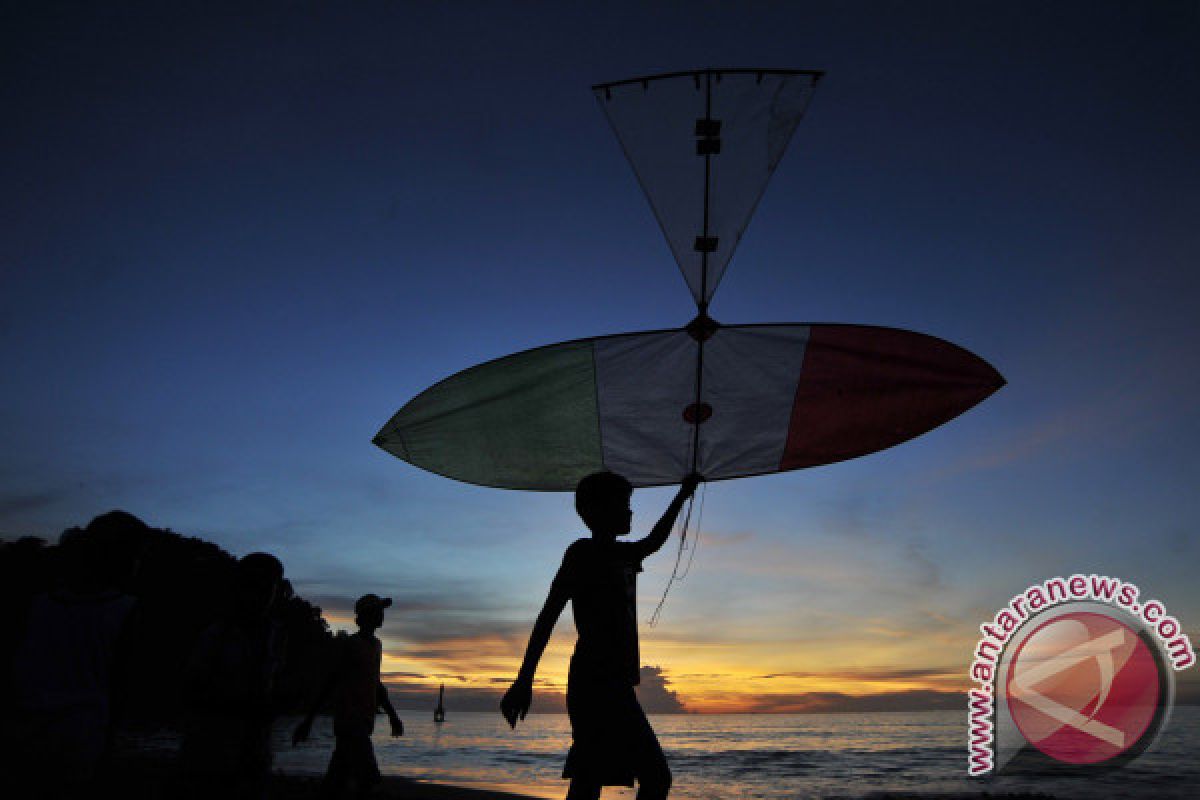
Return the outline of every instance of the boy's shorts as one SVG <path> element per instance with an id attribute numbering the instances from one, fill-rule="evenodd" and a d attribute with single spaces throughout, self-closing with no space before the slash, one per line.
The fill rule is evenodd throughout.
<path id="1" fill-rule="evenodd" d="M 328 767 L 325 780 L 341 786 L 349 779 L 361 787 L 373 786 L 381 781 L 381 776 L 373 749 L 370 729 L 357 725 L 339 725 L 335 723 L 335 748 Z"/>
<path id="2" fill-rule="evenodd" d="M 641 783 L 651 780 L 670 781 L 670 774 L 662 749 L 638 701 L 634 688 L 626 683 L 605 677 L 590 676 L 573 666 L 568 680 L 567 707 L 572 729 L 573 740 L 563 773 L 564 778 L 581 780 L 595 785 L 633 786 L 635 778 Z"/>

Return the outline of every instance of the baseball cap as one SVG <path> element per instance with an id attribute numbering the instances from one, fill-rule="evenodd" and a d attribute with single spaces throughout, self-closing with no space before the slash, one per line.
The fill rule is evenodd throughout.
<path id="1" fill-rule="evenodd" d="M 384 598 L 372 593 L 368 593 L 359 598 L 356 602 L 354 607 L 355 613 L 361 613 L 368 610 L 372 610 L 376 609 L 381 610 L 392 606 L 392 598 Z"/>

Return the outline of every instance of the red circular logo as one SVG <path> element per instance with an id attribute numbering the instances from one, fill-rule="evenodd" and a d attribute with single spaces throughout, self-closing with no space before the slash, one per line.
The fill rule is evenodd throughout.
<path id="1" fill-rule="evenodd" d="M 1010 664 L 1005 687 L 1012 718 L 1025 739 L 1049 757 L 1072 764 L 1097 764 L 1126 752 L 1141 740 L 1156 714 L 1161 692 L 1158 664 L 1148 646 L 1133 629 L 1117 619 L 1095 612 L 1070 612 L 1043 623 L 1021 643 Z"/>

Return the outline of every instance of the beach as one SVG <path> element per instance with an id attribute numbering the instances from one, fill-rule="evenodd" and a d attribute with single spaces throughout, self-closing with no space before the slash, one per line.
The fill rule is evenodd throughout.
<path id="1" fill-rule="evenodd" d="M 160 757 L 120 759 L 104 782 L 102 795 L 129 800 L 167 800 L 173 796 L 173 761 Z M 499 790 L 457 786 L 447 783 L 429 783 L 393 775 L 385 777 L 370 795 L 375 800 L 533 800 L 563 796 L 565 785 L 555 794 L 527 795 Z M 1034 792 L 890 792 L 880 790 L 864 794 L 842 795 L 827 795 L 826 800 L 1054 800 L 1056 795 Z M 309 775 L 287 775 L 278 773 L 271 778 L 270 800 L 316 800 L 320 795 L 320 777 Z M 606 797 L 617 791 L 611 788 L 606 790 Z"/>
<path id="2" fill-rule="evenodd" d="M 102 795 L 130 800 L 167 800 L 172 797 L 173 764 L 170 760 L 159 757 L 121 759 L 106 780 Z M 539 800 L 535 796 L 505 791 L 458 786 L 449 784 L 421 782 L 398 776 L 385 776 L 381 784 L 375 787 L 371 795 L 374 800 Z M 1055 795 L 1033 792 L 996 793 L 980 791 L 968 792 L 932 792 L 878 791 L 862 795 L 846 795 L 857 800 L 1005 800 L 1054 800 Z M 275 773 L 270 790 L 271 800 L 316 800 L 319 796 L 320 777 L 316 776 Z M 565 786 L 553 795 L 539 793 L 541 797 L 561 797 L 565 790 Z M 607 789 L 605 797 L 615 791 Z M 838 800 L 837 796 L 830 796 L 828 800 Z"/>
<path id="3" fill-rule="evenodd" d="M 126 800 L 168 800 L 176 795 L 174 760 L 161 754 L 126 755 L 114 762 L 101 787 L 101 795 Z M 386 775 L 370 794 L 374 800 L 541 800 L 561 797 L 565 792 L 565 784 L 555 792 L 540 791 L 533 795 L 507 791 L 420 781 L 396 775 Z M 866 794 L 828 795 L 825 800 L 984 800 L 1055 800 L 1055 795 L 1037 792 L 989 792 L 983 791 L 951 792 L 872 791 Z M 315 775 L 301 775 L 276 772 L 272 777 L 269 797 L 273 800 L 315 800 L 320 797 L 320 777 Z M 605 793 L 605 797 L 631 791 L 609 787 Z M 718 789 L 711 797 L 725 797 Z"/>
<path id="4" fill-rule="evenodd" d="M 120 798 L 127 800 L 167 800 L 175 796 L 175 772 L 173 759 L 157 755 L 138 757 L 124 757 L 117 760 L 102 782 L 101 796 Z M 451 784 L 422 782 L 399 776 L 387 775 L 370 795 L 377 800 L 537 800 L 529 795 L 497 790 L 457 786 Z M 288 774 L 277 772 L 271 777 L 270 792 L 271 800 L 305 800 L 319 798 L 320 776 Z"/>
<path id="5" fill-rule="evenodd" d="M 1095 797 L 1194 798 L 1200 782 L 1200 769 L 1193 756 L 1200 737 L 1200 709 L 1177 708 L 1166 733 L 1151 751 L 1124 769 L 1089 777 L 1054 775 L 1004 775 L 986 779 L 967 778 L 965 714 L 956 712 L 872 713 L 863 714 L 651 715 L 674 774 L 672 800 L 842 800 L 922 798 L 1051 797 L 1072 800 Z M 434 724 L 428 711 L 400 710 L 406 729 L 404 737 L 392 738 L 378 725 L 373 744 L 385 783 L 374 796 L 386 798 L 563 798 L 567 789 L 560 772 L 571 733 L 566 715 L 533 714 L 512 731 L 497 713 L 452 712 L 443 725 Z M 330 720 L 318 717 L 309 741 L 293 748 L 289 737 L 296 718 L 279 719 L 274 737 L 276 798 L 312 797 L 333 749 Z M 170 764 L 179 741 L 170 730 L 143 731 L 125 741 L 120 754 L 127 781 L 149 783 Z M 605 790 L 603 800 L 634 800 L 635 790 L 616 786 Z M 131 796 L 155 797 L 152 786 Z"/>

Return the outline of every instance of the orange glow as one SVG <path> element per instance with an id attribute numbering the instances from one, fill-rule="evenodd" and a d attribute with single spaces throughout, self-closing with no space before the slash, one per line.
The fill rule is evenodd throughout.
<path id="1" fill-rule="evenodd" d="M 686 711 L 695 713 L 850 710 L 874 698 L 881 709 L 898 704 L 947 704 L 945 693 L 964 693 L 969 683 L 966 672 L 977 632 L 969 614 L 948 614 L 905 580 L 888 581 L 892 563 L 872 563 L 870 552 L 846 554 L 822 539 L 803 554 L 749 533 L 721 534 L 707 534 L 708 559 L 698 562 L 691 583 L 681 586 L 662 625 L 639 626 L 642 665 L 661 668 L 655 690 L 661 706 L 673 694 Z M 383 635 L 385 680 L 397 690 L 426 690 L 439 684 L 485 692 L 501 692 L 516 674 L 542 593 L 537 587 L 528 596 L 528 627 L 498 624 L 496 632 L 437 630 L 435 638 L 405 639 L 401 634 Z M 560 619 L 537 672 L 539 688 L 564 692 L 575 633 L 568 609 Z M 659 598 L 648 593 L 667 581 L 670 564 L 665 563 L 647 569 L 639 604 L 643 619 Z M 888 602 L 863 602 L 857 587 L 871 584 Z M 326 615 L 335 628 L 352 628 L 352 620 Z M 725 586 L 720 598 L 698 587 Z"/>
<path id="2" fill-rule="evenodd" d="M 662 666 L 668 690 L 674 691 L 688 712 L 704 713 L 826 710 L 823 695 L 845 695 L 852 698 L 908 692 L 965 692 L 968 682 L 963 670 L 931 668 L 898 651 L 892 654 L 897 660 L 889 662 L 887 652 L 876 653 L 875 666 L 843 666 L 863 659 L 864 649 L 849 646 L 827 648 L 832 658 L 846 658 L 839 665 L 807 656 L 803 643 L 721 643 L 678 640 L 658 640 L 643 644 L 643 664 Z M 386 640 L 382 669 L 389 684 L 398 688 L 423 688 L 440 681 L 462 688 L 500 691 L 517 672 L 524 644 L 496 636 L 475 636 L 449 640 L 433 646 Z M 553 638 L 538 669 L 538 686 L 548 690 L 564 691 L 573 638 L 563 633 Z"/>

